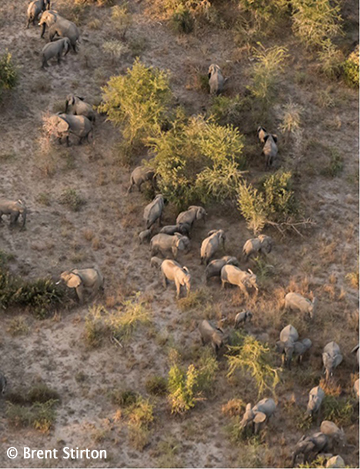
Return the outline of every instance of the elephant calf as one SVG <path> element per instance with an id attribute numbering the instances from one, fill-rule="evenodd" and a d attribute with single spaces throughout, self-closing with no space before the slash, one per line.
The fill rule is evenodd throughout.
<path id="1" fill-rule="evenodd" d="M 240 425 L 243 430 L 250 428 L 251 432 L 258 434 L 263 426 L 270 418 L 276 410 L 276 406 L 275 401 L 271 398 L 264 398 L 257 403 L 252 409 L 251 407 L 251 403 L 248 403 Z"/>
<path id="2" fill-rule="evenodd" d="M 144 182 L 149 181 L 152 183 L 154 190 L 155 188 L 155 173 L 153 169 L 147 167 L 141 166 L 137 166 L 132 172 L 130 178 L 130 185 L 127 191 L 128 195 L 132 190 L 135 185 L 140 193 L 141 191 L 141 187 Z"/>
<path id="3" fill-rule="evenodd" d="M 225 80 L 222 74 L 221 70 L 219 66 L 215 64 L 211 64 L 209 68 L 208 74 L 209 80 L 210 94 L 216 94 L 216 95 L 220 94 L 223 90 L 225 82 Z"/>
<path id="4" fill-rule="evenodd" d="M 66 56 L 70 49 L 71 44 L 69 39 L 66 37 L 53 42 L 49 42 L 51 43 L 46 44 L 42 51 L 42 67 L 43 69 L 48 66 L 48 62 L 51 58 L 56 57 L 59 65 L 61 61 L 61 55 Z"/>
<path id="5" fill-rule="evenodd" d="M 84 116 L 90 120 L 90 122 L 95 123 L 96 118 L 96 114 L 91 105 L 85 102 L 83 98 L 76 96 L 72 95 L 68 95 L 66 99 L 65 110 L 65 114 Z"/>
<path id="6" fill-rule="evenodd" d="M 168 281 L 174 281 L 176 288 L 176 297 L 178 300 L 180 296 L 181 286 L 185 286 L 188 295 L 190 291 L 191 285 L 191 277 L 189 271 L 186 267 L 181 267 L 176 261 L 170 260 L 164 260 L 161 265 L 161 269 L 163 278 L 164 289 L 165 287 L 166 289 Z"/>
<path id="7" fill-rule="evenodd" d="M 28 29 L 31 22 L 35 27 L 35 22 L 38 18 L 39 14 L 47 9 L 49 10 L 50 8 L 50 0 L 34 0 L 28 5 L 27 14 L 27 27 Z"/>
<path id="8" fill-rule="evenodd" d="M 247 320 L 251 321 L 253 314 L 249 311 L 243 311 L 238 313 L 237 313 L 235 317 L 235 328 L 239 328 L 240 326 L 245 324 Z"/>
<path id="9" fill-rule="evenodd" d="M 265 253 L 267 254 L 271 252 L 273 244 L 273 241 L 271 237 L 264 235 L 260 235 L 256 238 L 253 238 L 246 241 L 243 247 L 243 251 L 244 259 L 247 261 L 249 258 L 251 256 L 258 253 Z"/>
<path id="10" fill-rule="evenodd" d="M 207 214 L 204 208 L 200 206 L 190 206 L 187 211 L 181 212 L 178 216 L 176 220 L 176 224 L 189 224 L 192 229 L 194 222 L 202 219 L 205 223 L 206 216 Z"/>
<path id="11" fill-rule="evenodd" d="M 163 227 L 160 231 L 160 233 L 164 233 L 170 235 L 174 235 L 175 233 L 179 233 L 190 238 L 190 232 L 191 226 L 187 223 L 181 223 L 179 224 L 174 225 L 170 225 Z"/>
<path id="12" fill-rule="evenodd" d="M 304 297 L 300 294 L 291 292 L 285 296 L 285 310 L 299 311 L 305 315 L 306 315 L 311 319 L 313 319 L 315 315 L 317 306 L 317 298 L 315 297 L 312 302 Z"/>
<path id="13" fill-rule="evenodd" d="M 290 370 L 291 366 L 291 362 L 294 351 L 295 343 L 298 340 L 299 336 L 296 328 L 291 325 L 286 325 L 288 326 L 284 327 L 280 333 L 280 340 L 276 344 L 276 351 L 282 354 L 282 366 L 286 365 Z"/>
<path id="14" fill-rule="evenodd" d="M 325 346 L 323 350 L 322 359 L 326 374 L 326 382 L 333 374 L 338 365 L 342 362 L 343 358 L 341 353 L 340 348 L 336 343 L 332 341 Z"/>
<path id="15" fill-rule="evenodd" d="M 60 280 L 57 284 L 61 283 L 62 281 L 70 288 L 75 288 L 77 295 L 81 304 L 84 302 L 84 294 L 86 290 L 90 291 L 92 296 L 96 294 L 99 290 L 103 288 L 104 279 L 100 271 L 96 268 L 89 268 L 87 269 L 74 269 L 70 271 L 65 271 L 60 275 Z"/>
<path id="16" fill-rule="evenodd" d="M 239 267 L 239 263 L 237 259 L 235 257 L 231 256 L 225 256 L 220 259 L 215 259 L 210 262 L 209 263 L 206 268 L 205 275 L 206 273 L 206 281 L 207 281 L 212 277 L 220 277 L 222 267 L 226 265 L 234 265 L 238 267 Z"/>
<path id="17" fill-rule="evenodd" d="M 224 288 L 226 283 L 238 286 L 243 294 L 248 298 L 249 296 L 247 290 L 253 288 L 258 292 L 257 280 L 256 276 L 249 268 L 247 272 L 242 270 L 232 265 L 225 265 L 221 270 L 221 274 L 222 288 Z"/>
<path id="18" fill-rule="evenodd" d="M 27 209 L 24 201 L 20 199 L 16 201 L 9 200 L 5 199 L 0 199 L 0 221 L 2 221 L 2 215 L 10 215 L 10 224 L 14 224 L 18 221 L 20 214 L 22 217 L 22 228 L 25 228 L 26 221 Z"/>
<path id="19" fill-rule="evenodd" d="M 326 420 L 325 420 L 321 423 L 320 430 L 320 431 L 328 437 L 329 441 L 329 450 L 333 449 L 336 445 L 344 446 L 346 441 L 344 430 L 339 428 L 336 424 L 330 421 Z"/>
<path id="20" fill-rule="evenodd" d="M 139 242 L 141 244 L 143 244 L 145 242 L 149 243 L 150 242 L 151 234 L 152 233 L 150 229 L 146 229 L 148 230 L 141 231 L 138 236 Z"/>
<path id="21" fill-rule="evenodd" d="M 226 238 L 224 230 L 213 230 L 208 233 L 208 237 L 203 240 L 200 251 L 201 259 L 201 265 L 204 261 L 207 265 L 212 257 L 213 257 L 222 244 L 223 249 L 225 246 L 225 242 Z"/>
<path id="22" fill-rule="evenodd" d="M 179 250 L 184 251 L 186 250 L 189 242 L 188 238 L 177 233 L 173 236 L 162 233 L 159 233 L 152 238 L 150 242 L 151 252 L 152 256 L 160 252 L 164 257 L 171 251 L 176 260 L 178 253 Z"/>
<path id="23" fill-rule="evenodd" d="M 201 337 L 202 344 L 205 345 L 210 343 L 214 350 L 217 355 L 221 348 L 225 343 L 226 340 L 225 335 L 223 330 L 219 328 L 214 326 L 207 320 L 203 320 L 199 325 L 199 329 Z"/>
<path id="24" fill-rule="evenodd" d="M 150 229 L 153 224 L 158 220 L 159 220 L 159 227 L 161 224 L 161 218 L 164 207 L 164 199 L 162 195 L 158 194 L 153 200 L 152 202 L 145 207 L 143 217 L 146 223 L 146 229 Z"/>
<path id="25" fill-rule="evenodd" d="M 321 404 L 325 396 L 324 392 L 320 386 L 315 386 L 317 387 L 312 388 L 309 393 L 309 401 L 308 401 L 306 414 L 312 416 L 312 417 L 320 411 Z"/>

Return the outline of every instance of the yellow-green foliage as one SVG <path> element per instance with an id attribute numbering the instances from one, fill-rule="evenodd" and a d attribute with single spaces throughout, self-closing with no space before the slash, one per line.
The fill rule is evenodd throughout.
<path id="1" fill-rule="evenodd" d="M 269 222 L 275 222 L 280 223 L 287 220 L 289 216 L 296 215 L 298 211 L 297 205 L 291 183 L 292 173 L 279 171 L 266 177 L 263 181 L 259 190 L 255 188 L 250 184 L 242 183 L 239 188 L 238 195 L 238 202 L 239 210 L 246 220 L 248 228 L 256 234 Z"/>
<path id="2" fill-rule="evenodd" d="M 213 386 L 215 381 L 216 373 L 219 367 L 217 360 L 210 348 L 206 347 L 203 350 L 199 360 L 197 363 L 198 376 L 197 377 L 197 388 L 199 392 L 211 393 L 213 390 Z"/>
<path id="3" fill-rule="evenodd" d="M 343 55 L 341 51 L 332 43 L 330 39 L 325 39 L 321 45 L 321 49 L 318 53 L 318 57 L 320 65 L 320 71 L 326 76 L 331 79 L 336 78 L 340 76 L 343 63 Z"/>
<path id="4" fill-rule="evenodd" d="M 239 0 L 240 11 L 250 12 L 251 18 L 252 21 L 257 30 L 266 28 L 267 31 L 272 28 L 280 17 L 285 14 L 288 8 L 288 0 Z"/>
<path id="5" fill-rule="evenodd" d="M 147 67 L 137 59 L 134 63 L 132 67 L 128 69 L 126 75 L 112 77 L 103 89 L 103 103 L 99 106 L 99 110 L 106 113 L 110 121 L 115 125 L 121 127 L 125 142 L 131 145 L 146 142 L 147 138 L 158 136 L 161 132 L 161 128 L 167 119 L 168 105 L 171 99 L 171 94 L 168 75 L 165 71 L 151 67 Z"/>
<path id="6" fill-rule="evenodd" d="M 0 57 L 0 97 L 4 88 L 9 90 L 13 89 L 16 85 L 18 78 L 18 73 L 16 68 L 13 63 L 11 54 L 7 52 Z"/>
<path id="7" fill-rule="evenodd" d="M 301 124 L 301 115 L 303 111 L 303 107 L 295 103 L 290 100 L 284 107 L 284 114 L 282 119 L 282 123 L 280 127 L 281 131 L 285 133 L 285 132 L 292 133 L 296 131 L 300 128 Z"/>
<path id="8" fill-rule="evenodd" d="M 357 46 L 353 52 L 348 57 L 343 64 L 343 72 L 346 83 L 351 86 L 355 87 L 359 87 L 359 46 Z"/>
<path id="9" fill-rule="evenodd" d="M 222 201 L 235 196 L 237 187 L 241 176 L 240 169 L 244 162 L 242 155 L 243 139 L 238 130 L 231 126 L 220 126 L 199 116 L 188 119 L 181 116 L 174 124 L 172 129 L 151 141 L 152 148 L 156 155 L 151 162 L 159 176 L 159 185 L 162 192 L 168 200 L 179 206 L 187 206 L 191 203 L 200 200 L 203 204 L 210 200 Z"/>
<path id="10" fill-rule="evenodd" d="M 322 0 L 291 0 L 293 11 L 292 17 L 293 23 L 293 31 L 307 47 L 321 46 L 322 41 L 327 38 L 332 38 L 338 36 L 341 32 L 341 25 L 342 19 L 340 14 L 341 8 L 338 1 Z"/>
<path id="11" fill-rule="evenodd" d="M 128 29 L 132 23 L 132 17 L 128 10 L 128 4 L 129 3 L 125 2 L 121 5 L 117 5 L 112 8 L 111 18 L 113 26 L 114 26 L 115 30 L 119 32 L 124 39 Z"/>
<path id="12" fill-rule="evenodd" d="M 187 372 L 180 368 L 178 364 L 174 363 L 169 370 L 168 381 L 168 385 L 169 393 L 168 398 L 171 408 L 171 414 L 183 414 L 195 406 L 196 402 L 198 399 L 195 390 L 197 383 L 198 373 L 193 364 L 189 365 Z"/>
<path id="13" fill-rule="evenodd" d="M 247 87 L 250 90 L 254 97 L 265 103 L 271 102 L 274 97 L 275 86 L 279 73 L 283 71 L 284 61 L 288 56 L 286 47 L 276 46 L 267 49 L 260 43 L 258 43 L 258 47 L 254 49 L 254 57 L 256 60 L 252 71 L 253 79 L 252 84 Z"/>
<path id="14" fill-rule="evenodd" d="M 347 425 L 351 424 L 354 414 L 353 404 L 351 399 L 342 399 L 337 396 L 326 395 L 324 399 L 323 404 L 323 415 L 324 420 L 329 420 L 333 422 L 339 426 Z"/>
<path id="15" fill-rule="evenodd" d="M 140 395 L 135 402 L 126 408 L 125 413 L 128 418 L 129 442 L 136 450 L 142 450 L 148 444 L 150 435 L 150 426 L 154 419 L 153 410 L 153 406 L 148 399 L 143 399 Z"/>
<path id="16" fill-rule="evenodd" d="M 278 370 L 271 364 L 269 347 L 261 343 L 251 336 L 242 337 L 242 345 L 229 346 L 230 354 L 226 356 L 228 360 L 228 365 L 229 367 L 227 376 L 230 377 L 239 369 L 249 372 L 255 380 L 258 390 L 258 395 L 262 394 L 266 390 L 271 391 L 275 396 L 275 389 L 280 380 Z"/>

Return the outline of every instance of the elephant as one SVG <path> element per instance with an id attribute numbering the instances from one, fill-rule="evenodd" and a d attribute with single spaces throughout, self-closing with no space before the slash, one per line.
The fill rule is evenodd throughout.
<path id="1" fill-rule="evenodd" d="M 235 328 L 239 328 L 240 326 L 245 324 L 247 320 L 251 321 L 253 314 L 249 311 L 243 311 L 238 313 L 237 313 L 235 317 Z"/>
<path id="2" fill-rule="evenodd" d="M 354 384 L 354 391 L 356 395 L 358 400 L 359 400 L 359 379 L 357 379 Z"/>
<path id="3" fill-rule="evenodd" d="M 95 295 L 99 289 L 103 289 L 104 280 L 102 275 L 98 268 L 88 268 L 86 269 L 74 269 L 70 271 L 65 271 L 61 273 L 60 279 L 56 284 L 63 282 L 70 288 L 75 288 L 79 300 L 81 304 L 84 302 L 84 296 L 85 290 L 91 290 L 91 296 Z"/>
<path id="4" fill-rule="evenodd" d="M 171 251 L 176 260 L 179 249 L 184 252 L 187 248 L 189 240 L 188 238 L 177 233 L 174 235 L 168 235 L 163 233 L 159 233 L 152 238 L 150 242 L 151 250 L 151 254 L 154 255 L 160 252 L 165 257 L 167 252 Z"/>
<path id="5" fill-rule="evenodd" d="M 255 414 L 253 412 L 251 403 L 248 403 L 246 406 L 245 412 L 240 423 L 241 428 L 244 430 L 249 429 L 253 432 Z"/>
<path id="6" fill-rule="evenodd" d="M 257 129 L 257 134 L 260 141 L 260 143 L 265 143 L 265 138 L 268 134 L 268 133 L 264 127 L 260 126 Z"/>
<path id="7" fill-rule="evenodd" d="M 149 229 L 158 219 L 159 221 L 159 227 L 161 224 L 161 220 L 162 212 L 164 208 L 164 199 L 162 195 L 158 194 L 153 200 L 152 202 L 145 207 L 143 217 L 146 223 L 146 229 Z"/>
<path id="8" fill-rule="evenodd" d="M 164 288 L 166 289 L 168 281 L 174 281 L 176 288 L 176 298 L 179 299 L 181 290 L 181 286 L 185 286 L 186 290 L 188 296 L 191 286 L 191 276 L 189 271 L 187 267 L 181 267 L 176 261 L 170 260 L 164 260 L 161 265 L 161 268 Z"/>
<path id="9" fill-rule="evenodd" d="M 144 182 L 149 181 L 153 184 L 153 189 L 155 189 L 155 171 L 152 169 L 147 167 L 141 166 L 137 166 L 132 172 L 130 178 L 130 185 L 127 191 L 127 195 L 131 192 L 133 187 L 135 186 L 137 187 L 139 192 L 141 192 L 141 187 Z"/>
<path id="10" fill-rule="evenodd" d="M 300 294 L 293 292 L 289 292 L 285 297 L 285 309 L 288 310 L 299 311 L 305 315 L 308 315 L 310 319 L 313 319 L 315 315 L 317 307 L 317 298 L 315 297 L 312 302 L 304 297 Z"/>
<path id="11" fill-rule="evenodd" d="M 242 270 L 232 265 L 225 265 L 221 270 L 221 274 L 222 288 L 224 288 L 226 283 L 238 286 L 243 294 L 248 298 L 249 296 L 247 289 L 254 288 L 258 292 L 257 280 L 256 276 L 249 268 L 247 272 Z"/>
<path id="12" fill-rule="evenodd" d="M 89 135 L 92 131 L 92 127 L 91 123 L 87 118 L 83 116 L 79 116 L 64 114 L 59 113 L 50 117 L 50 124 L 51 129 L 50 132 L 55 134 L 61 144 L 62 137 L 66 137 L 66 145 L 69 146 L 69 135 L 73 134 L 79 138 L 79 143 L 80 145 L 85 137 L 89 142 Z"/>
<path id="13" fill-rule="evenodd" d="M 7 379 L 4 374 L 0 371 L 0 392 L 3 396 L 5 394 L 7 386 Z"/>
<path id="14" fill-rule="evenodd" d="M 60 16 L 57 12 L 51 10 L 49 11 L 45 11 L 42 15 L 39 22 L 39 26 L 43 26 L 42 27 L 41 39 L 44 35 L 47 26 L 49 29 L 49 37 L 51 42 L 56 35 L 62 38 L 68 38 L 70 42 L 72 48 L 76 53 L 76 44 L 79 39 L 80 34 L 78 29 L 76 25 L 72 22 Z"/>
<path id="15" fill-rule="evenodd" d="M 45 45 L 42 51 L 42 67 L 43 69 L 48 66 L 48 60 L 56 56 L 59 65 L 61 61 L 61 55 L 66 56 L 70 49 L 70 42 L 68 38 L 64 38 L 58 40 L 54 42 L 51 42 Z"/>
<path id="16" fill-rule="evenodd" d="M 339 346 L 333 341 L 325 346 L 323 350 L 322 358 L 326 374 L 326 382 L 332 376 L 337 366 L 342 362 L 343 358 Z"/>
<path id="17" fill-rule="evenodd" d="M 160 268 L 163 261 L 163 259 L 155 256 L 153 256 L 150 261 L 150 264 L 152 268 Z"/>
<path id="18" fill-rule="evenodd" d="M 202 345 L 206 345 L 206 344 L 210 343 L 217 356 L 222 347 L 226 341 L 226 337 L 223 330 L 219 328 L 214 326 L 207 320 L 204 320 L 200 323 L 199 328 Z"/>
<path id="19" fill-rule="evenodd" d="M 326 464 L 326 468 L 345 468 L 345 462 L 341 456 L 337 455 L 335 456 L 331 456 L 333 457 L 329 458 Z"/>
<path id="20" fill-rule="evenodd" d="M 224 230 L 213 230 L 208 233 L 208 237 L 203 240 L 200 251 L 201 259 L 201 265 L 205 261 L 207 265 L 210 261 L 210 260 L 218 250 L 222 244 L 223 249 L 225 246 L 225 242 L 226 238 Z"/>
<path id="21" fill-rule="evenodd" d="M 251 409 L 251 403 L 247 404 L 245 412 L 240 425 L 243 430 L 250 428 L 251 432 L 258 434 L 261 429 L 267 420 L 268 421 L 275 411 L 276 409 L 276 405 L 274 400 L 270 398 L 266 398 L 261 400 Z"/>
<path id="22" fill-rule="evenodd" d="M 224 83 L 225 85 L 225 80 L 222 74 L 221 70 L 219 66 L 215 64 L 211 64 L 208 71 L 209 84 L 210 90 L 210 94 L 214 95 L 214 94 L 218 95 L 219 94 L 223 91 Z"/>
<path id="23" fill-rule="evenodd" d="M 321 423 L 320 427 L 320 431 L 328 437 L 329 441 L 329 450 L 333 449 L 336 445 L 345 446 L 346 440 L 344 430 L 339 428 L 336 424 L 330 421 L 326 420 L 325 420 Z"/>
<path id="24" fill-rule="evenodd" d="M 141 231 L 138 236 L 139 242 L 141 244 L 143 244 L 145 242 L 150 242 L 151 235 L 152 233 L 150 229 L 146 229 L 148 230 Z"/>
<path id="25" fill-rule="evenodd" d="M 356 353 L 356 357 L 358 365 L 359 365 L 359 344 L 357 344 L 351 351 L 351 353 Z"/>
<path id="26" fill-rule="evenodd" d="M 237 259 L 235 257 L 231 256 L 225 256 L 220 259 L 215 259 L 211 261 L 210 261 L 206 268 L 205 275 L 206 273 L 206 281 L 207 281 L 212 277 L 220 277 L 222 267 L 225 265 L 234 265 L 238 267 L 239 267 L 239 263 Z"/>
<path id="27" fill-rule="evenodd" d="M 265 143 L 262 152 L 265 157 L 265 169 L 270 169 L 273 165 L 277 157 L 278 151 L 277 140 L 277 136 L 272 134 L 268 134 L 264 137 L 264 141 Z"/>
<path id="28" fill-rule="evenodd" d="M 205 221 L 207 214 L 204 208 L 200 206 L 190 206 L 187 211 L 181 212 L 178 216 L 176 220 L 176 224 L 182 224 L 186 223 L 190 225 L 191 229 L 192 228 L 195 221 L 203 219 L 205 223 Z"/>
<path id="29" fill-rule="evenodd" d="M 317 387 L 312 388 L 309 393 L 309 399 L 308 401 L 306 414 L 311 416 L 312 417 L 316 414 L 318 414 L 320 410 L 321 404 L 325 396 L 325 392 L 323 390 L 320 386 L 315 386 Z"/>
<path id="30" fill-rule="evenodd" d="M 296 459 L 299 454 L 303 454 L 304 458 L 304 463 L 308 463 L 312 453 L 314 459 L 318 454 L 327 450 L 329 444 L 329 440 L 328 436 L 320 432 L 318 432 L 311 436 L 307 436 L 303 435 L 296 445 L 294 451 L 292 455 L 292 467 L 295 467 Z"/>
<path id="31" fill-rule="evenodd" d="M 294 355 L 298 357 L 298 362 L 302 364 L 303 357 L 307 350 L 309 350 L 312 345 L 312 341 L 310 339 L 306 338 L 300 341 L 296 341 L 294 344 Z"/>
<path id="32" fill-rule="evenodd" d="M 273 241 L 271 237 L 264 235 L 260 235 L 256 238 L 253 238 L 246 241 L 243 247 L 243 255 L 246 261 L 248 260 L 251 255 L 259 253 L 265 253 L 267 254 L 271 252 L 273 244 Z"/>
<path id="33" fill-rule="evenodd" d="M 22 216 L 22 229 L 25 228 L 27 212 L 27 208 L 24 201 L 21 198 L 16 201 L 5 199 L 0 199 L 0 221 L 2 221 L 2 215 L 10 215 L 10 223 L 11 225 L 15 224 L 18 220 L 20 215 Z"/>
<path id="34" fill-rule="evenodd" d="M 66 99 L 65 114 L 84 116 L 88 118 L 91 122 L 95 123 L 96 118 L 96 114 L 91 105 L 85 102 L 83 98 L 76 96 L 72 95 L 68 95 Z"/>
<path id="35" fill-rule="evenodd" d="M 177 232 L 181 234 L 190 238 L 190 232 L 191 226 L 187 223 L 180 223 L 180 224 L 164 226 L 160 231 L 160 233 L 164 233 L 169 235 L 173 235 Z"/>
<path id="36" fill-rule="evenodd" d="M 28 29 L 31 22 L 32 22 L 35 27 L 35 22 L 37 19 L 40 13 L 46 10 L 50 10 L 50 0 L 34 0 L 28 5 L 27 14 L 27 29 Z"/>
<path id="37" fill-rule="evenodd" d="M 286 365 L 290 370 L 291 366 L 291 362 L 295 347 L 295 344 L 299 337 L 298 333 L 295 327 L 291 325 L 286 325 L 288 326 L 284 327 L 280 333 L 280 340 L 276 344 L 276 350 L 278 353 L 282 353 L 282 366 Z"/>

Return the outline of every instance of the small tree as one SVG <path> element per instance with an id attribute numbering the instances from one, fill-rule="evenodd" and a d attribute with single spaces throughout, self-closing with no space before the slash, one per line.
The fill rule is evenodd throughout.
<path id="1" fill-rule="evenodd" d="M 99 111 L 107 113 L 109 121 L 122 128 L 125 143 L 132 145 L 146 142 L 149 137 L 154 137 L 160 135 L 162 126 L 167 121 L 168 105 L 171 99 L 171 94 L 168 75 L 165 71 L 151 67 L 147 67 L 136 59 L 131 69 L 128 69 L 125 76 L 121 76 L 112 77 L 103 89 L 103 102 L 99 107 Z"/>
<path id="2" fill-rule="evenodd" d="M 198 399 L 195 389 L 197 384 L 198 374 L 193 364 L 189 365 L 187 371 L 182 370 L 177 363 L 174 363 L 170 369 L 168 377 L 168 385 L 169 393 L 168 398 L 171 408 L 171 413 L 178 414 L 183 414 L 195 406 L 196 402 Z"/>
<path id="3" fill-rule="evenodd" d="M 6 89 L 11 90 L 16 86 L 18 78 L 18 73 L 12 61 L 12 55 L 7 52 L 0 57 L 0 98 L 3 90 Z"/>
<path id="4" fill-rule="evenodd" d="M 348 85 L 354 87 L 359 87 L 359 45 L 355 49 L 344 62 L 342 67 L 345 80 Z"/>

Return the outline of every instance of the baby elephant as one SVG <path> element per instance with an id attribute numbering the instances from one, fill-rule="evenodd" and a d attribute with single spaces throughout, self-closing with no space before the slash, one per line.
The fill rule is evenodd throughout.
<path id="1" fill-rule="evenodd" d="M 219 95 L 223 90 L 224 85 L 225 81 L 220 68 L 219 66 L 215 64 L 211 64 L 209 68 L 208 74 L 209 80 L 210 94 L 215 95 L 213 94 Z"/>
<path id="2" fill-rule="evenodd" d="M 186 267 L 181 267 L 176 261 L 170 260 L 164 260 L 161 265 L 161 268 L 163 279 L 164 288 L 166 289 L 168 281 L 174 281 L 176 288 L 176 297 L 178 300 L 180 296 L 181 286 L 185 286 L 188 295 L 190 291 L 191 285 L 191 277 L 189 271 Z"/>
<path id="3" fill-rule="evenodd" d="M 214 326 L 207 320 L 203 320 L 200 325 L 199 328 L 202 344 L 205 345 L 210 343 L 214 350 L 217 356 L 222 346 L 225 344 L 225 335 L 223 330 L 219 328 Z"/>
<path id="4" fill-rule="evenodd" d="M 89 141 L 89 136 L 92 131 L 92 126 L 90 121 L 85 116 L 81 116 L 65 114 L 60 113 L 56 115 L 51 116 L 49 120 L 50 128 L 50 132 L 54 134 L 57 138 L 60 144 L 65 136 L 66 141 L 66 145 L 69 146 L 70 134 L 76 135 L 79 139 L 79 144 L 81 144 L 85 138 Z"/>
<path id="5" fill-rule="evenodd" d="M 245 324 L 247 320 L 251 321 L 253 314 L 249 311 L 244 311 L 236 314 L 235 319 L 235 328 L 239 328 L 240 326 Z"/>
<path id="6" fill-rule="evenodd" d="M 328 437 L 329 441 L 329 450 L 333 449 L 336 445 L 344 446 L 346 442 L 345 434 L 343 429 L 341 427 L 341 429 L 334 423 L 330 421 L 326 420 L 325 420 L 321 423 L 320 430 L 320 431 Z"/>
<path id="7" fill-rule="evenodd" d="M 0 223 L 2 220 L 2 215 L 10 215 L 10 224 L 12 225 L 18 221 L 20 214 L 22 217 L 22 229 L 25 229 L 27 209 L 24 201 L 20 199 L 16 201 L 9 200 L 5 199 L 0 199 Z"/>
<path id="8" fill-rule="evenodd" d="M 312 388 L 309 393 L 309 401 L 308 401 L 306 414 L 311 416 L 312 417 L 316 414 L 318 414 L 320 410 L 321 404 L 325 396 L 324 392 L 320 386 L 315 386 L 317 387 Z"/>
<path id="9" fill-rule="evenodd" d="M 176 232 L 181 234 L 190 238 L 190 231 L 191 227 L 190 224 L 186 223 L 178 223 L 180 224 L 164 226 L 160 231 L 160 233 L 164 233 L 170 235 L 174 235 Z"/>
<path id="10" fill-rule="evenodd" d="M 171 251 L 176 260 L 178 253 L 179 250 L 184 251 L 186 250 L 189 244 L 189 240 L 188 238 L 177 233 L 173 236 L 162 233 L 159 233 L 150 240 L 151 254 L 154 255 L 160 253 L 165 256 Z"/>
<path id="11" fill-rule="evenodd" d="M 153 169 L 147 167 L 141 166 L 137 166 L 132 172 L 130 178 L 130 185 L 127 191 L 128 195 L 132 190 L 135 185 L 140 193 L 141 191 L 141 187 L 144 182 L 149 181 L 152 183 L 154 190 L 155 188 L 155 173 Z"/>
<path id="12" fill-rule="evenodd" d="M 219 250 L 220 246 L 225 247 L 225 242 L 226 238 L 224 230 L 213 230 L 208 233 L 208 237 L 202 242 L 200 253 L 201 255 L 201 265 L 205 261 L 207 265 L 210 260 L 215 254 Z"/>
<path id="13" fill-rule="evenodd" d="M 56 56 L 59 65 L 61 61 L 61 55 L 66 56 L 70 49 L 71 45 L 70 40 L 66 37 L 56 41 L 46 44 L 42 51 L 42 68 L 48 67 L 48 60 Z"/>
<path id="14" fill-rule="evenodd" d="M 27 27 L 28 29 L 31 22 L 35 27 L 35 22 L 38 18 L 39 14 L 47 9 L 49 10 L 50 8 L 50 0 L 34 0 L 28 5 L 27 14 Z"/>
<path id="15" fill-rule="evenodd" d="M 153 256 L 152 258 L 151 256 L 150 264 L 152 268 L 160 268 L 163 261 L 163 259 L 155 256 Z"/>
<path id="16" fill-rule="evenodd" d="M 145 242 L 149 243 L 150 241 L 151 235 L 151 231 L 150 229 L 146 229 L 148 230 L 141 231 L 138 236 L 139 242 L 139 244 L 143 244 Z"/>
<path id="17" fill-rule="evenodd" d="M 249 428 L 251 432 L 258 434 L 265 424 L 270 418 L 276 410 L 276 405 L 273 399 L 269 398 L 265 398 L 260 401 L 251 409 L 251 403 L 248 403 L 240 425 L 244 430 Z"/>
<path id="18" fill-rule="evenodd" d="M 273 241 L 271 237 L 264 235 L 260 235 L 256 238 L 253 238 L 246 241 L 243 247 L 243 254 L 246 261 L 253 255 L 259 253 L 263 254 L 263 253 L 267 254 L 271 252 L 273 244 Z"/>
<path id="19" fill-rule="evenodd" d="M 282 354 L 282 366 L 286 365 L 290 370 L 291 366 L 291 362 L 294 351 L 296 341 L 298 340 L 299 336 L 296 328 L 291 325 L 286 325 L 288 326 L 284 327 L 280 333 L 280 340 L 276 344 L 276 351 Z"/>
<path id="20" fill-rule="evenodd" d="M 299 311 L 305 315 L 307 315 L 310 319 L 314 318 L 317 306 L 317 298 L 315 297 L 312 302 L 304 297 L 300 294 L 291 292 L 285 296 L 285 310 Z"/>
<path id="21" fill-rule="evenodd" d="M 221 269 L 226 265 L 234 265 L 238 267 L 239 267 L 239 263 L 237 259 L 235 257 L 231 256 L 225 256 L 220 259 L 215 259 L 210 262 L 209 263 L 206 268 L 205 275 L 206 273 L 206 281 L 207 281 L 212 277 L 220 277 L 221 273 Z"/>
<path id="22" fill-rule="evenodd" d="M 178 216 L 176 220 L 176 224 L 181 224 L 188 223 L 192 229 L 194 222 L 201 219 L 205 221 L 207 213 L 206 212 L 204 208 L 200 206 L 190 206 L 187 211 L 181 212 Z"/>
<path id="23" fill-rule="evenodd" d="M 256 276 L 249 268 L 247 272 L 242 270 L 232 265 L 226 265 L 221 269 L 221 274 L 222 288 L 224 288 L 226 283 L 238 286 L 243 294 L 248 298 L 249 296 L 247 290 L 253 288 L 258 292 L 257 280 Z"/>
<path id="24" fill-rule="evenodd" d="M 342 362 L 343 358 L 339 347 L 336 343 L 332 341 L 325 346 L 323 350 L 322 359 L 326 374 L 326 382 L 332 376 L 337 366 Z"/>
<path id="25" fill-rule="evenodd" d="M 91 105 L 85 102 L 83 98 L 76 96 L 72 95 L 68 95 L 66 99 L 65 114 L 84 116 L 88 118 L 92 122 L 94 123 L 96 118 L 96 114 Z"/>
<path id="26" fill-rule="evenodd" d="M 57 284 L 61 283 L 62 281 L 70 288 L 75 288 L 77 295 L 81 304 L 84 302 L 84 294 L 86 290 L 90 291 L 92 296 L 96 294 L 99 289 L 103 289 L 103 285 L 104 281 L 103 277 L 100 271 L 96 268 L 90 268 L 88 269 L 74 269 L 70 271 L 65 271 L 61 274 L 60 279 Z"/>

